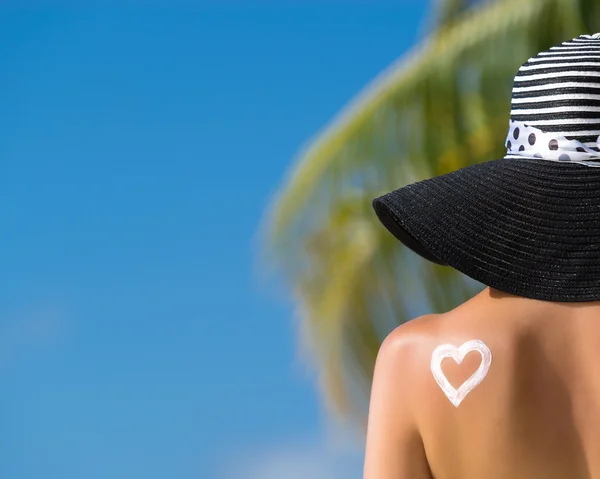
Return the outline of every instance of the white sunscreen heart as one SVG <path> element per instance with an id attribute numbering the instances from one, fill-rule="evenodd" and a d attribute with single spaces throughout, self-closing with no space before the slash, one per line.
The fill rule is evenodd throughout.
<path id="1" fill-rule="evenodd" d="M 458 407 L 465 397 L 484 379 L 487 374 L 491 364 L 492 356 L 490 349 L 480 340 L 471 340 L 464 343 L 458 348 L 450 344 L 443 344 L 439 346 L 433 351 L 431 361 L 431 370 L 436 381 L 442 390 L 454 406 Z M 450 383 L 440 368 L 443 358 L 452 358 L 460 365 L 465 357 L 470 351 L 478 351 L 482 357 L 481 363 L 475 373 L 462 384 L 457 391 Z"/>

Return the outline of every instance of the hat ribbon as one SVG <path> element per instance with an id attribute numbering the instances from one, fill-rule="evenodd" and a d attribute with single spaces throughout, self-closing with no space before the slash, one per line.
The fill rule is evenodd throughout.
<path id="1" fill-rule="evenodd" d="M 595 150 L 576 140 L 571 140 L 554 132 L 546 132 L 522 122 L 511 119 L 508 133 L 505 144 L 507 150 L 506 159 L 523 157 L 553 161 L 578 163 L 593 167 L 600 167 L 600 152 Z"/>

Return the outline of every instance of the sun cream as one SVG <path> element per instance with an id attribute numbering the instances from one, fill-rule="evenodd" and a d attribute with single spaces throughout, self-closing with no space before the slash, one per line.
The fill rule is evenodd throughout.
<path id="1" fill-rule="evenodd" d="M 458 407 L 463 400 L 486 376 L 490 367 L 492 359 L 492 355 L 490 350 L 481 340 L 471 340 L 464 343 L 458 348 L 450 344 L 443 344 L 439 346 L 433 351 L 430 365 L 434 378 L 442 390 L 454 406 Z M 440 368 L 443 358 L 452 358 L 459 364 L 461 364 L 466 354 L 472 351 L 478 351 L 482 357 L 481 363 L 475 373 L 462 384 L 457 391 L 450 383 Z"/>

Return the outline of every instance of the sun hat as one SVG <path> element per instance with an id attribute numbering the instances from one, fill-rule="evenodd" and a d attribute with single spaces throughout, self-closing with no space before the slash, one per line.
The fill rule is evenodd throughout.
<path id="1" fill-rule="evenodd" d="M 422 257 L 437 264 L 449 266 L 486 285 L 515 295 L 548 301 L 577 302 L 600 300 L 600 33 L 581 35 L 537 54 L 520 67 L 514 79 L 508 133 L 505 144 L 507 152 L 504 157 L 464 167 L 449 173 L 409 184 L 373 200 L 373 207 L 382 224 L 400 241 Z"/>

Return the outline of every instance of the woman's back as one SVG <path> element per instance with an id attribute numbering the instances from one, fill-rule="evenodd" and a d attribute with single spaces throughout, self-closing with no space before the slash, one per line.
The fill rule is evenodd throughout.
<path id="1" fill-rule="evenodd" d="M 382 349 L 387 357 L 380 359 L 378 387 L 384 382 L 388 399 L 404 411 L 397 424 L 412 422 L 421 447 L 413 443 L 412 456 L 423 454 L 421 459 L 413 457 L 409 460 L 418 465 L 410 477 L 416 478 L 432 476 L 436 479 L 517 479 L 521 478 L 568 479 L 600 478 L 600 377 L 596 366 L 600 360 L 600 302 L 576 303 L 558 303 L 528 299 L 487 288 L 481 293 L 449 313 L 423 316 L 396 329 L 386 340 Z M 460 345 L 472 339 L 481 340 L 491 350 L 492 360 L 486 376 L 457 407 L 452 404 L 434 378 L 430 365 L 433 351 L 441 344 Z M 442 372 L 456 389 L 472 375 L 481 363 L 483 357 L 474 350 L 459 364 L 449 358 L 442 361 Z M 390 466 L 397 458 L 390 458 L 383 473 L 376 471 L 386 460 L 372 460 L 376 440 L 368 446 L 364 477 L 383 479 L 406 473 L 399 462 L 396 471 Z M 383 402 L 372 404 L 369 435 L 374 436 L 373 428 L 392 427 L 395 422 L 391 409 L 378 413 L 389 418 L 378 422 L 376 409 L 386 408 Z"/>

